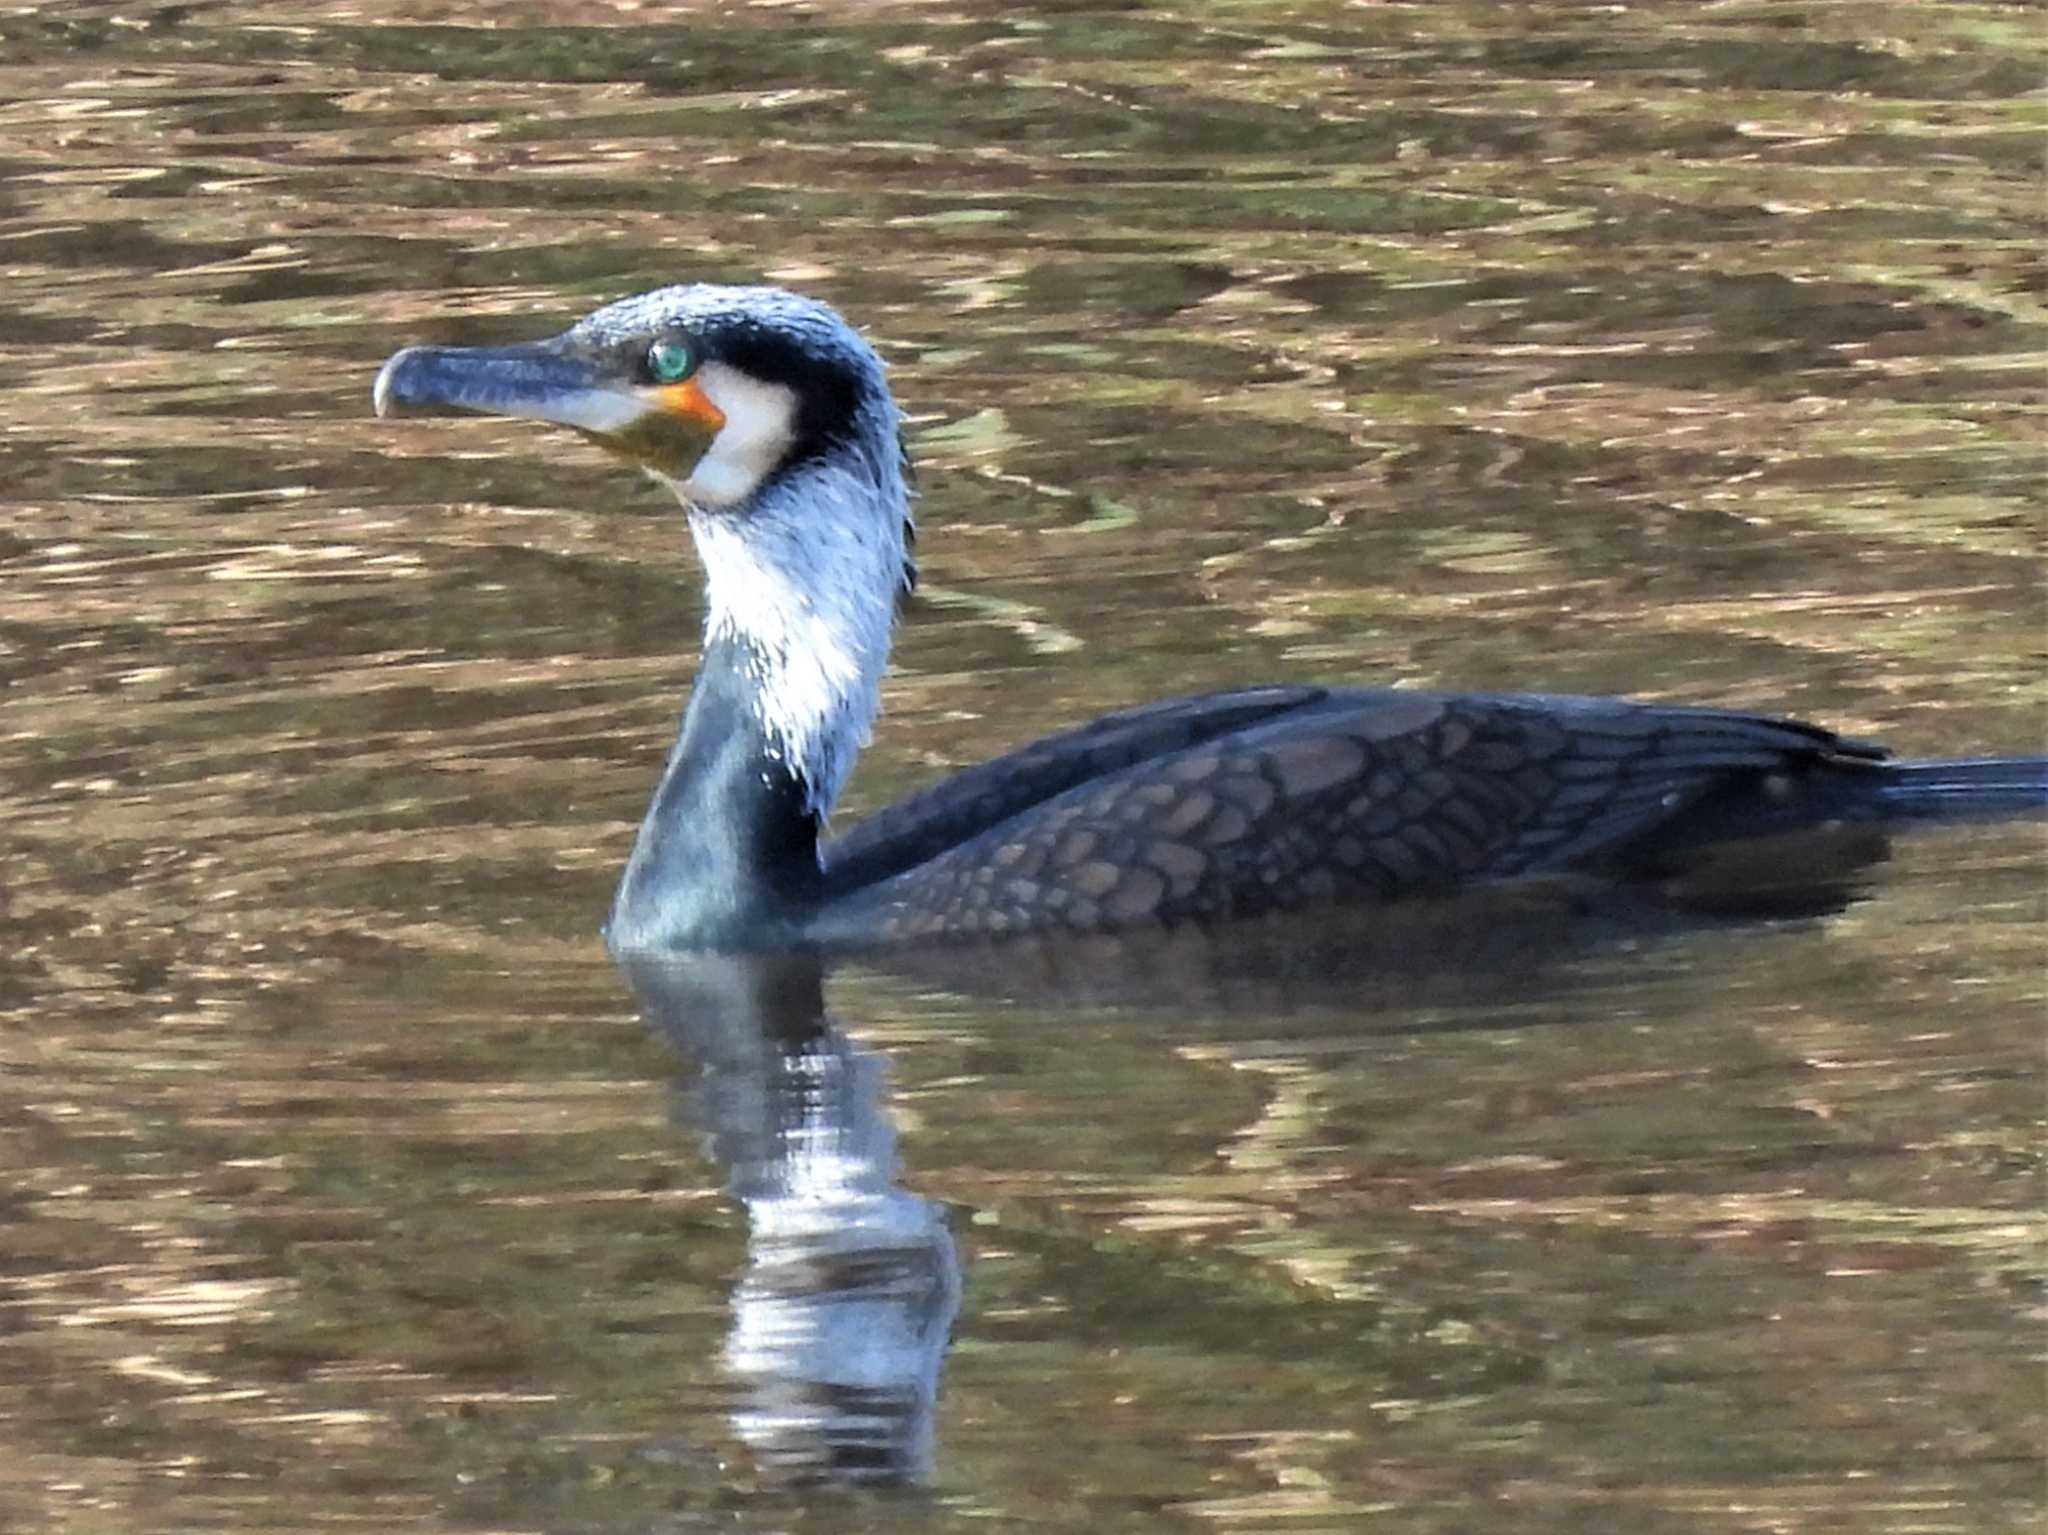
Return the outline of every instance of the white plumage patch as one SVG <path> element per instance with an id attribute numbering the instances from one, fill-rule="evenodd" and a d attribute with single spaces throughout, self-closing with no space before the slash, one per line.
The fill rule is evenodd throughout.
<path id="1" fill-rule="evenodd" d="M 711 510 L 733 506 L 755 493 L 781 463 L 794 438 L 797 396 L 788 386 L 760 381 L 724 363 L 710 360 L 694 375 L 699 389 L 725 417 L 725 424 L 677 491 L 692 504 Z"/>
<path id="2" fill-rule="evenodd" d="M 745 508 L 724 512 L 693 504 L 690 525 L 705 569 L 708 601 L 707 636 L 741 639 L 759 660 L 757 707 L 766 732 L 806 787 L 808 806 L 822 816 L 831 808 L 876 716 L 903 563 L 903 487 L 892 469 L 893 485 L 878 485 L 857 466 L 836 455 L 792 468 Z"/>

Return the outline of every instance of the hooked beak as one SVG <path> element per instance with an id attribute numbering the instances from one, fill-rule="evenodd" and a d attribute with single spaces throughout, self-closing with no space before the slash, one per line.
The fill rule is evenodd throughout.
<path id="1" fill-rule="evenodd" d="M 666 386 L 624 382 L 554 340 L 504 347 L 464 348 L 421 346 L 403 348 L 384 363 L 373 386 L 373 406 L 378 417 L 474 413 L 531 419 L 573 428 L 612 452 L 674 478 L 684 478 L 725 423 L 725 416 L 692 379 Z"/>

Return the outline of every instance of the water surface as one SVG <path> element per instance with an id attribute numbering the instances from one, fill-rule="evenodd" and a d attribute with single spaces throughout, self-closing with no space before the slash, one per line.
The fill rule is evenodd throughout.
<path id="1" fill-rule="evenodd" d="M 369 379 L 400 343 L 526 338 L 619 294 L 681 278 L 787 281 L 828 296 L 871 331 L 914 418 L 925 583 L 845 815 L 1087 713 L 1164 693 L 1296 677 L 1615 692 L 1797 712 L 1924 753 L 2038 749 L 2042 728 L 2040 38 L 2035 12 L 2006 4 L 874 6 L 653 10 L 584 4 L 357 6 L 21 6 L 0 14 L 0 850 L 0 1528 L 31 1530 L 1518 1530 L 1972 1532 L 2035 1528 L 2043 1513 L 2040 833 L 1995 827 L 1912 839 L 1841 914 L 1693 933 L 1431 945 L 1328 986 L 1294 959 L 1149 948 L 968 966 L 621 978 L 594 931 L 672 728 L 700 614 L 677 513 L 581 444 L 512 423 L 372 421 Z M 853 1383 L 800 1348 L 811 1313 L 882 1342 Z"/>

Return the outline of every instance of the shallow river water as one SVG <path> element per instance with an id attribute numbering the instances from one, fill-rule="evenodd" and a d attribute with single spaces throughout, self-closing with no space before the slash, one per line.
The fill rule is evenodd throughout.
<path id="1" fill-rule="evenodd" d="M 2040 12 L 2023 4 L 759 4 L 145 4 L 0 5 L 0 1531 L 795 1531 L 1980 1532 L 2037 1529 L 2045 1511 L 2042 845 L 2038 824 L 1905 839 L 1836 912 L 1687 932 L 1532 930 L 1492 915 L 860 964 L 612 967 L 596 927 L 667 743 L 698 640 L 697 580 L 677 510 L 581 442 L 512 422 L 372 420 L 369 380 L 399 344 L 538 336 L 609 297 L 684 278 L 781 281 L 828 296 L 874 336 L 913 421 L 924 581 L 844 816 L 1088 713 L 1167 693 L 1295 677 L 1626 693 L 1797 713 L 1925 755 L 2040 749 L 2044 302 Z"/>

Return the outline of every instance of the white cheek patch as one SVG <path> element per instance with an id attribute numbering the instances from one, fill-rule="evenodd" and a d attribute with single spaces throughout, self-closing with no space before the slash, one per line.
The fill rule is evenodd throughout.
<path id="1" fill-rule="evenodd" d="M 710 360 L 694 375 L 697 386 L 725 417 L 725 424 L 679 488 L 692 503 L 707 508 L 728 507 L 746 499 L 780 466 L 795 437 L 797 395 L 787 386 L 757 380 L 726 364 Z"/>

